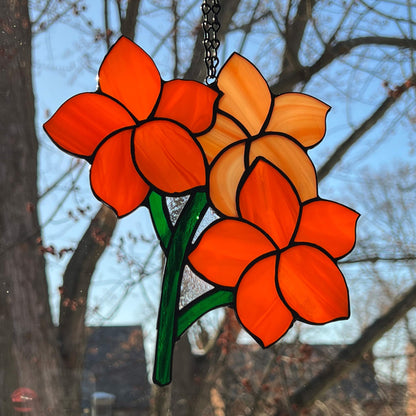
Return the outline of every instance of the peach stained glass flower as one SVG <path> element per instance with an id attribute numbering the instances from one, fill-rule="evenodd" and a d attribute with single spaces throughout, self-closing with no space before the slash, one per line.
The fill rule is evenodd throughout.
<path id="1" fill-rule="evenodd" d="M 314 324 L 321 324 L 350 317 L 348 290 L 343 276 L 337 265 L 336 260 L 348 254 L 355 244 L 355 226 L 359 215 L 354 211 L 340 204 L 317 197 L 303 203 L 296 189 L 284 173 L 262 158 L 257 158 L 244 177 L 237 193 L 237 210 L 240 217 L 220 219 L 213 223 L 201 234 L 189 259 L 192 267 L 197 274 L 209 282 L 221 287 L 235 288 L 235 309 L 241 323 L 263 347 L 267 347 L 283 336 L 296 320 Z"/>
<path id="2" fill-rule="evenodd" d="M 142 204 L 151 188 L 168 195 L 176 195 L 206 184 L 206 161 L 202 150 L 194 135 L 204 133 L 213 123 L 213 107 L 219 93 L 198 82 L 181 80 L 163 81 L 152 59 L 137 45 L 125 37 L 121 37 L 106 55 L 99 70 L 99 89 L 95 92 L 76 95 L 64 103 L 44 126 L 49 136 L 60 148 L 73 155 L 84 158 L 91 163 L 90 181 L 93 192 L 101 200 L 111 206 L 120 217 L 128 214 Z"/>
<path id="3" fill-rule="evenodd" d="M 299 93 L 290 93 L 274 96 L 257 68 L 246 59 L 235 52 L 222 68 L 218 76 L 218 88 L 223 94 L 219 101 L 219 108 L 215 125 L 207 134 L 198 138 L 211 165 L 209 181 L 209 190 L 211 201 L 219 211 L 228 216 L 236 216 L 236 197 L 237 187 L 243 174 L 258 156 L 263 156 L 284 172 L 295 186 L 302 201 L 315 197 L 317 193 L 316 174 L 315 169 L 305 150 L 320 142 L 325 133 L 325 120 L 330 107 L 324 103 L 310 96 Z"/>

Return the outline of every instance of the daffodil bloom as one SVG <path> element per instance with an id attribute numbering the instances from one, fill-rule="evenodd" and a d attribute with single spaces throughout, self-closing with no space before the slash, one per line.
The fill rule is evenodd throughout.
<path id="1" fill-rule="evenodd" d="M 219 93 L 195 81 L 174 80 L 163 82 L 152 59 L 137 44 L 122 36 L 110 50 L 103 61 L 99 70 L 99 89 L 95 92 L 76 95 L 64 103 L 44 126 L 51 139 L 63 150 L 75 156 L 84 158 L 91 163 L 90 182 L 95 195 L 113 208 L 119 217 L 126 215 L 143 203 L 151 188 L 162 194 L 176 195 L 206 185 L 206 161 L 202 149 L 194 137 L 207 131 L 213 121 L 213 107 Z"/>
<path id="2" fill-rule="evenodd" d="M 257 157 L 262 156 L 284 172 L 295 186 L 302 201 L 310 199 L 317 195 L 316 171 L 305 150 L 314 146 L 324 137 L 326 116 L 330 106 L 308 95 L 297 93 L 288 93 L 277 96 L 273 96 L 266 82 L 254 65 L 240 55 L 234 53 L 221 70 L 218 77 L 218 88 L 223 94 L 219 101 L 219 108 L 215 125 L 207 134 L 198 138 L 211 165 L 209 180 L 209 193 L 211 201 L 218 210 L 228 216 L 237 216 L 236 196 L 238 185 L 242 176 Z"/>
<path id="3" fill-rule="evenodd" d="M 217 286 L 227 288 L 235 288 L 235 309 L 241 323 L 263 347 L 267 347 L 283 336 L 296 320 L 314 324 L 321 324 L 350 317 L 348 290 L 343 276 L 335 261 L 351 252 L 355 242 L 355 227 L 358 215 L 355 211 L 334 202 L 316 198 L 302 202 L 297 190 L 284 173 L 263 158 L 258 158 L 251 166 L 237 193 L 237 210 L 239 217 L 220 219 L 206 228 L 197 241 L 189 257 L 190 265 L 200 277 Z"/>

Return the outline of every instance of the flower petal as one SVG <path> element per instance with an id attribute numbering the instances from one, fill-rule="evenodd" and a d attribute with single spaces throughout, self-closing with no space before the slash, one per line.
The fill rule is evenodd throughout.
<path id="1" fill-rule="evenodd" d="M 278 283 L 283 297 L 289 306 L 304 320 L 311 323 L 321 324 L 340 319 L 345 319 L 349 317 L 349 303 L 348 292 L 343 275 L 336 265 L 326 254 L 314 247 L 306 245 L 297 245 L 281 253 L 278 268 Z"/>
<path id="2" fill-rule="evenodd" d="M 300 242 L 308 242 L 319 245 L 335 258 L 343 257 L 353 249 L 355 242 L 355 231 L 356 225 L 359 215 L 358 213 L 340 204 L 331 201 L 323 200 L 319 200 L 306 203 L 303 208 L 299 228 L 296 235 L 295 241 Z"/>
<path id="3" fill-rule="evenodd" d="M 259 133 L 265 121 L 271 106 L 271 93 L 265 80 L 255 66 L 249 61 L 238 54 L 234 53 L 225 64 L 218 75 L 218 87 L 224 93 L 219 102 L 219 108 L 233 116 L 242 123 L 251 135 L 255 135 Z"/>
<path id="4" fill-rule="evenodd" d="M 275 250 L 274 246 L 266 236 L 258 230 L 250 225 L 244 222 L 232 219 L 224 219 L 216 222 L 209 226 L 200 238 L 194 250 L 188 257 L 191 264 L 201 275 L 211 282 L 218 285 L 229 287 L 234 287 L 244 270 L 251 261 L 264 254 Z"/>
<path id="5" fill-rule="evenodd" d="M 112 99 L 100 94 L 94 93 L 83 93 L 73 97 L 66 101 L 44 125 L 44 129 L 54 142 L 62 149 L 75 155 L 87 157 L 92 155 L 98 145 L 107 135 L 120 128 L 134 124 L 134 121 L 125 109 Z"/>
<path id="6" fill-rule="evenodd" d="M 99 70 L 99 84 L 102 91 L 120 101 L 139 120 L 143 120 L 147 118 L 152 111 L 157 101 L 161 88 L 161 79 L 158 70 L 150 56 L 136 44 L 125 37 L 121 37 L 113 46 L 103 61 Z"/>
<path id="7" fill-rule="evenodd" d="M 293 141 L 283 136 L 274 134 L 261 137 L 253 141 L 250 148 L 250 164 L 259 156 L 264 157 L 286 174 L 295 187 L 302 201 L 314 198 L 317 194 L 317 184 L 315 168 L 305 151 Z"/>
<path id="8" fill-rule="evenodd" d="M 212 89 L 196 81 L 182 80 L 173 80 L 165 83 L 163 86 L 161 97 L 156 110 L 155 117 L 167 118 L 172 119 L 182 124 L 194 133 L 200 133 L 209 128 L 213 120 L 213 109 L 215 101 L 218 97 L 218 93 Z"/>
<path id="9" fill-rule="evenodd" d="M 112 137 L 103 144 L 98 150 L 93 161 L 90 173 L 90 180 L 93 191 L 99 199 L 111 206 L 119 217 L 126 215 L 138 207 L 143 201 L 148 193 L 149 187 L 140 176 L 133 165 L 130 148 L 131 150 L 132 130 L 125 130 Z"/>
<path id="10" fill-rule="evenodd" d="M 262 159 L 258 159 L 252 166 L 250 172 L 241 189 L 238 199 L 239 209 L 242 217 L 247 220 L 257 225 L 267 233 L 277 244 L 281 248 L 286 247 L 289 243 L 293 234 L 299 216 L 300 206 L 300 202 L 290 183 L 277 169 Z"/>
<path id="11" fill-rule="evenodd" d="M 236 194 L 238 185 L 245 170 L 244 161 L 245 143 L 240 142 L 232 146 L 223 153 L 213 164 L 210 172 L 209 183 L 209 188 L 210 198 L 217 210 L 228 216 L 237 217 Z"/>
<path id="12" fill-rule="evenodd" d="M 326 129 L 326 116 L 331 107 L 316 98 L 300 93 L 287 93 L 276 97 L 274 100 L 274 108 L 268 125 L 266 131 L 281 132 L 290 135 L 305 147 L 310 147 L 318 143 L 324 137 Z"/>
<path id="13" fill-rule="evenodd" d="M 292 314 L 282 301 L 276 289 L 275 283 L 276 265 L 276 256 L 272 255 L 257 262 L 244 274 L 237 287 L 236 304 L 236 310 L 239 319 L 244 326 L 262 346 L 266 347 L 272 344 L 282 337 L 293 324 L 293 318 Z"/>
<path id="14" fill-rule="evenodd" d="M 153 185 L 160 190 L 169 194 L 182 193 L 193 188 L 204 185 L 206 181 L 206 176 L 204 159 L 201 151 L 193 139 L 185 129 L 172 122 L 164 120 L 156 120 L 145 123 L 136 129 L 134 137 L 134 152 L 135 158 L 138 168 L 144 177 Z"/>
<path id="15" fill-rule="evenodd" d="M 239 128 L 237 124 L 228 117 L 218 112 L 215 124 L 211 130 L 206 134 L 197 138 L 203 149 L 209 163 L 211 163 L 216 156 L 225 148 L 232 143 L 239 141 L 246 138 L 246 134 Z"/>

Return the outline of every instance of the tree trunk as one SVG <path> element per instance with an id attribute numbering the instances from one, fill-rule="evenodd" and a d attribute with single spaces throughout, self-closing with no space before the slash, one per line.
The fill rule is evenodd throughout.
<path id="1" fill-rule="evenodd" d="M 181 338 L 176 346 L 173 367 L 172 398 L 172 404 L 171 408 L 173 416 L 188 416 L 208 414 L 210 408 L 212 410 L 211 399 L 211 395 L 216 383 L 223 375 L 227 368 L 228 349 L 235 345 L 236 341 L 241 330 L 241 326 L 238 322 L 232 309 L 226 307 L 225 315 L 221 330 L 215 342 L 209 351 L 205 354 L 201 356 L 193 355 L 188 339 L 185 335 Z"/>
<path id="2" fill-rule="evenodd" d="M 32 87 L 31 60 L 31 28 L 26 0 L 5 0 L 0 3 L 0 94 L 2 101 L 0 108 L 0 249 L 0 415 L 14 415 L 10 396 L 16 388 L 25 387 L 32 389 L 37 394 L 37 400 L 31 400 L 32 415 L 64 415 L 63 405 L 64 395 L 62 386 L 61 361 L 51 318 L 44 259 L 39 249 L 40 231 L 37 214 L 37 141 L 34 124 L 34 99 Z"/>
<path id="3" fill-rule="evenodd" d="M 66 373 L 65 384 L 68 397 L 72 403 L 81 403 L 81 383 L 86 343 L 85 318 L 87 307 L 87 298 L 92 276 L 98 262 L 105 250 L 112 236 L 117 220 L 113 211 L 106 206 L 102 205 L 81 239 L 68 264 L 63 276 L 58 334 L 61 355 Z"/>

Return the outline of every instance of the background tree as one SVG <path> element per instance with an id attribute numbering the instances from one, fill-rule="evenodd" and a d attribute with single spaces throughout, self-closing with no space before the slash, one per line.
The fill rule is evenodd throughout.
<path id="1" fill-rule="evenodd" d="M 0 198 L 1 203 L 0 222 L 0 414 L 13 414 L 9 394 L 17 387 L 30 384 L 39 396 L 33 414 L 79 414 L 79 380 L 83 363 L 82 353 L 85 343 L 84 320 L 89 309 L 91 276 L 108 244 L 120 255 L 123 248 L 118 235 L 112 237 L 117 221 L 107 208 L 94 205 L 98 213 L 92 215 L 85 202 L 69 209 L 68 192 L 72 190 L 81 195 L 85 173 L 84 164 L 71 165 L 67 172 L 57 169 L 56 178 L 50 179 L 52 166 L 60 166 L 64 157 L 51 147 L 37 128 L 46 117 L 36 119 L 32 80 L 32 36 L 36 35 L 36 48 L 50 41 L 55 27 L 73 27 L 74 43 L 66 43 L 74 67 L 68 74 L 69 79 L 83 82 L 76 74 L 82 69 L 95 72 L 106 50 L 122 33 L 137 41 L 157 60 L 166 80 L 174 76 L 202 80 L 205 76 L 199 1 L 117 1 L 105 0 L 93 10 L 88 2 L 67 0 L 34 2 L 7 0 L 0 5 L 0 92 L 5 105 L 0 106 Z M 345 266 L 354 303 L 354 290 L 370 287 L 360 276 L 372 276 L 371 289 L 380 293 L 389 288 L 392 279 L 407 275 L 407 285 L 398 284 L 385 308 L 367 315 L 369 327 L 354 337 L 358 340 L 343 351 L 319 377 L 291 396 L 278 414 L 310 405 L 342 372 L 349 371 L 386 331 L 407 314 L 414 304 L 416 286 L 409 270 L 413 264 L 414 225 L 403 226 L 410 213 L 405 211 L 413 184 L 411 167 L 397 186 L 399 202 L 392 205 L 392 185 L 376 194 L 374 184 L 363 180 L 362 168 L 373 169 L 374 165 L 408 162 L 413 167 L 415 59 L 415 11 L 410 0 L 333 2 L 328 0 L 269 1 L 253 0 L 228 0 L 221 3 L 220 57 L 222 64 L 231 51 L 236 50 L 253 60 L 268 79 L 274 93 L 301 91 L 313 94 L 334 106 L 327 138 L 311 155 L 318 167 L 322 196 L 335 194 L 340 180 L 360 181 L 365 198 L 354 188 L 347 199 L 341 190 L 338 201 L 364 208 L 362 242 Z M 182 370 L 173 376 L 172 395 L 162 393 L 174 414 L 185 414 L 190 411 L 198 414 L 211 407 L 211 389 L 223 375 L 229 345 L 234 344 L 239 332 L 232 314 L 227 312 L 204 357 L 195 358 L 187 338 L 182 339 L 175 354 Z M 68 219 L 76 217 L 83 226 L 75 228 L 74 244 L 68 244 L 71 251 L 62 257 L 65 264 L 61 289 L 58 332 L 54 327 L 49 304 L 49 295 L 45 270 L 45 254 L 50 266 L 68 247 L 57 249 L 48 238 L 57 225 L 53 220 L 71 209 Z M 363 201 L 389 221 L 380 226 L 378 217 L 369 222 L 370 211 Z M 40 115 L 52 106 L 43 99 L 37 104 Z M 132 273 L 152 280 L 142 267 L 137 267 Z M 45 201 L 59 201 L 53 210 Z M 198 372 L 201 383 L 194 383 L 195 368 Z M 48 158 L 48 166 L 43 160 L 53 154 L 56 162 Z M 39 142 L 41 152 L 38 166 L 37 154 Z M 143 278 L 136 278 L 131 284 L 143 282 Z M 43 220 L 39 226 L 38 211 Z"/>

